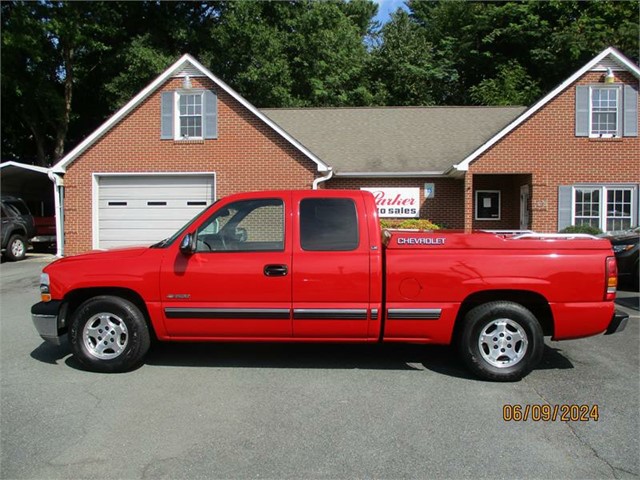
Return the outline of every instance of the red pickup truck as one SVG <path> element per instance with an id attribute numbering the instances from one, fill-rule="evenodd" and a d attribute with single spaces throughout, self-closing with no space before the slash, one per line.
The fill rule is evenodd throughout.
<path id="1" fill-rule="evenodd" d="M 89 370 L 118 373 L 138 366 L 149 349 L 151 336 L 163 341 L 407 342 L 429 344 L 456 344 L 467 366 L 481 378 L 503 381 L 517 380 L 529 372 L 542 357 L 545 335 L 561 340 L 622 331 L 628 317 L 614 309 L 617 280 L 616 262 L 608 240 L 575 237 L 474 233 L 398 231 L 381 231 L 374 198 L 366 191 L 271 191 L 234 195 L 214 203 L 169 239 L 148 247 L 95 252 L 61 259 L 45 267 L 41 280 L 42 301 L 31 308 L 34 323 L 43 339 L 57 343 L 67 332 L 74 355 Z"/>

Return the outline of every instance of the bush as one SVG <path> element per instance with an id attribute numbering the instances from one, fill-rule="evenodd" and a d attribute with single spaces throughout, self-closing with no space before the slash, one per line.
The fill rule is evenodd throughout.
<path id="1" fill-rule="evenodd" d="M 599 228 L 593 227 L 589 225 L 574 225 L 567 227 L 558 233 L 579 234 L 584 234 L 597 235 L 603 233 Z"/>
<path id="2" fill-rule="evenodd" d="M 381 219 L 380 224 L 383 229 L 405 229 L 428 230 L 437 230 L 442 228 L 428 220 L 424 219 L 407 219 L 403 220 L 385 219 Z"/>

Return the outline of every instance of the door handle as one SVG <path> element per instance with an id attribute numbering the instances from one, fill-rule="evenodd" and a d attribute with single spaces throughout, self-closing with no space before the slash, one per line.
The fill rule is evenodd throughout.
<path id="1" fill-rule="evenodd" d="M 288 269 L 287 265 L 266 265 L 264 268 L 264 275 L 268 277 L 285 276 L 288 274 Z"/>

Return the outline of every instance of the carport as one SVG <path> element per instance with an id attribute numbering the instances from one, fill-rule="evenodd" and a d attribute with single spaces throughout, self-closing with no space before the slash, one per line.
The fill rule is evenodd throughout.
<path id="1" fill-rule="evenodd" d="M 63 211 L 62 207 L 63 191 L 63 181 L 61 177 L 53 173 L 47 168 L 9 161 L 0 164 L 0 190 L 3 195 L 13 195 L 21 198 L 26 202 L 34 217 L 55 217 L 56 231 L 57 255 L 62 257 L 63 239 Z"/>

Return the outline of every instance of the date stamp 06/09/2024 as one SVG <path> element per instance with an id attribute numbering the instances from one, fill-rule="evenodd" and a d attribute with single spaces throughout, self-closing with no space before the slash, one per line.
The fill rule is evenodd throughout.
<path id="1" fill-rule="evenodd" d="M 553 422 L 557 421 L 568 422 L 579 422 L 599 421 L 599 406 L 596 404 L 592 405 L 584 404 L 557 404 L 553 405 L 547 404 L 505 404 L 503 407 L 503 420 L 507 422 L 523 422 L 527 421 L 540 422 Z"/>

